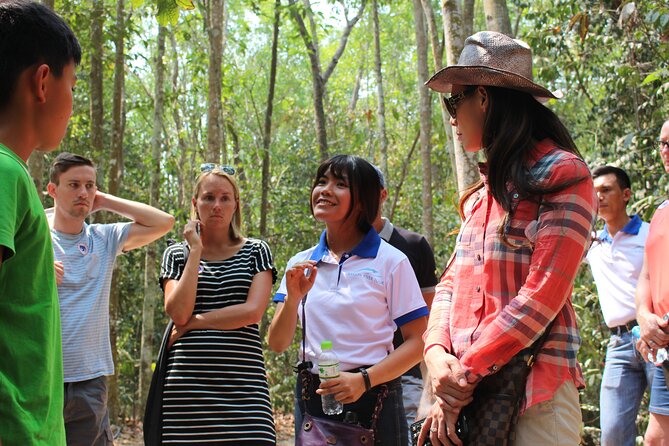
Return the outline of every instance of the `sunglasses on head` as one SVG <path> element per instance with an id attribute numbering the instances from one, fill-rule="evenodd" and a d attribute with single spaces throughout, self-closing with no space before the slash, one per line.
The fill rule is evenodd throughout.
<path id="1" fill-rule="evenodd" d="M 202 163 L 200 166 L 200 172 L 208 172 L 217 169 L 229 175 L 234 175 L 236 171 L 234 167 L 227 165 L 218 165 L 214 163 Z"/>
<path id="2" fill-rule="evenodd" d="M 472 94 L 476 91 L 477 86 L 470 86 L 466 88 L 466 89 L 459 93 L 451 96 L 447 98 L 443 96 L 443 100 L 448 112 L 453 119 L 456 119 L 456 109 L 459 103 Z"/>

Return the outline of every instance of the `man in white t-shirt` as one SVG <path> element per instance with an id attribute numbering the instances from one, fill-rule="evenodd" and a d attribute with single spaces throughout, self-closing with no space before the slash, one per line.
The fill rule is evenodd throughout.
<path id="1" fill-rule="evenodd" d="M 587 254 L 587 261 L 590 265 L 596 285 L 605 322 L 610 329 L 611 336 L 608 344 L 600 394 L 601 445 L 632 446 L 636 444 L 636 419 L 642 397 L 652 378 L 652 364 L 645 363 L 635 348 L 631 330 L 636 325 L 635 292 L 643 261 L 644 250 L 649 225 L 641 220 L 638 215 L 628 216 L 626 207 L 631 197 L 630 179 L 624 170 L 609 165 L 594 169 L 593 178 L 599 201 L 599 217 L 604 220 L 605 226 L 598 234 Z"/>
<path id="2" fill-rule="evenodd" d="M 106 376 L 113 375 L 114 371 L 109 335 L 109 295 L 114 262 L 117 255 L 148 244 L 167 233 L 173 227 L 174 219 L 171 215 L 147 205 L 106 194 L 97 190 L 95 164 L 83 157 L 65 152 L 58 155 L 51 166 L 48 193 L 54 200 L 53 214 L 50 220 L 61 316 L 64 378 L 64 415 L 67 445 L 107 446 L 113 444 L 108 412 Z M 132 222 L 107 224 L 88 224 L 84 221 L 88 215 L 101 209 L 129 218 Z"/>

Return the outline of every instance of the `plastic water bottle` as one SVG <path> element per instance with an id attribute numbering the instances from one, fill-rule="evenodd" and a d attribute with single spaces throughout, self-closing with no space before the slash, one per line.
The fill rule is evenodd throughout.
<path id="1" fill-rule="evenodd" d="M 656 354 L 654 358 L 652 352 L 649 352 L 647 359 L 651 362 L 658 366 L 662 365 L 662 363 L 668 359 L 669 355 L 666 348 L 661 348 L 656 350 Z M 632 327 L 632 334 L 634 338 L 635 342 L 640 339 L 640 330 L 639 326 Z"/>
<path id="2" fill-rule="evenodd" d="M 321 342 L 321 353 L 317 360 L 320 381 L 325 381 L 339 376 L 339 360 L 335 353 L 332 350 L 332 342 L 327 340 Z M 321 395 L 323 412 L 328 415 L 334 415 L 341 414 L 343 410 L 343 403 L 335 399 L 334 395 Z"/>

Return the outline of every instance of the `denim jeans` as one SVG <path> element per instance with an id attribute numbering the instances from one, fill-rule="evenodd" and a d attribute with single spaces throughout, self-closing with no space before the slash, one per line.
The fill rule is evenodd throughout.
<path id="1" fill-rule="evenodd" d="M 601 446 L 634 446 L 637 433 L 636 424 L 636 419 L 642 397 L 646 389 L 652 381 L 654 365 L 644 361 L 635 347 L 632 334 L 626 331 L 620 335 L 613 334 L 608 343 L 603 376 L 601 385 L 600 402 Z"/>
<path id="2" fill-rule="evenodd" d="M 323 414 L 320 395 L 316 394 L 315 390 L 319 387 L 320 383 L 317 375 L 311 375 L 310 398 L 307 402 L 301 399 L 302 383 L 298 374 L 295 397 L 295 431 L 296 435 L 301 426 L 305 410 L 314 417 L 334 419 L 342 421 L 347 411 L 356 412 L 359 423 L 365 427 L 370 428 L 371 420 L 381 386 L 377 386 L 362 395 L 359 400 L 351 404 L 345 404 L 342 414 L 332 416 Z M 400 379 L 398 378 L 387 383 L 388 393 L 383 402 L 382 410 L 376 425 L 375 440 L 375 446 L 408 446 L 408 429 L 402 399 L 402 389 Z"/>

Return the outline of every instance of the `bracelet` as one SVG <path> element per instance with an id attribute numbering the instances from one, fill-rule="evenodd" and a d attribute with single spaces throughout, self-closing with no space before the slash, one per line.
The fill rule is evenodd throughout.
<path id="1" fill-rule="evenodd" d="M 363 377 L 364 382 L 365 386 L 365 390 L 366 392 L 370 390 L 372 388 L 370 379 L 368 373 L 367 369 L 363 368 L 360 368 L 359 370 Z"/>

